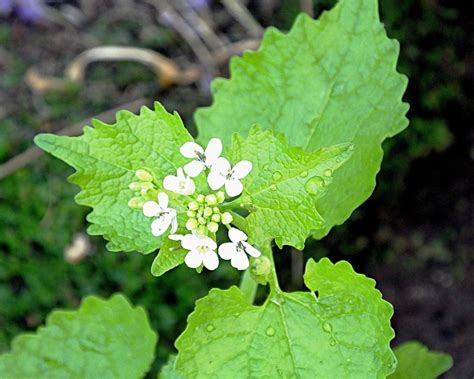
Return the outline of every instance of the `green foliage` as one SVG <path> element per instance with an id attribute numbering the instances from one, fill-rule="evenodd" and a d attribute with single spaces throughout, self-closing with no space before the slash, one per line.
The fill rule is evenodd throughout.
<path id="1" fill-rule="evenodd" d="M 187 160 L 181 156 L 177 147 L 192 139 L 178 115 L 167 113 L 161 105 L 156 103 L 155 112 L 143 106 L 139 116 L 126 112 L 118 112 L 116 125 L 108 125 L 99 121 L 94 121 L 94 128 L 86 127 L 81 137 L 69 137 L 46 134 L 40 135 L 35 138 L 37 145 L 74 167 L 78 171 L 70 177 L 70 181 L 80 186 L 83 191 L 76 196 L 77 203 L 94 208 L 87 218 L 91 225 L 87 231 L 92 235 L 102 235 L 109 241 L 107 248 L 112 251 L 137 251 L 147 254 L 159 248 L 163 238 L 156 238 L 149 232 L 150 220 L 144 217 L 142 213 L 128 206 L 128 202 L 135 194 L 127 186 L 135 180 L 135 171 L 146 166 L 158 179 L 176 172 L 177 168 L 185 164 Z"/>
<path id="2" fill-rule="evenodd" d="M 398 41 L 388 39 L 378 16 L 377 0 L 341 0 L 330 12 L 324 13 L 317 22 L 303 15 L 298 18 L 287 36 L 271 28 L 266 32 L 260 49 L 256 52 L 248 52 L 241 58 L 233 58 L 231 65 L 231 80 L 217 79 L 213 84 L 214 102 L 211 107 L 198 110 L 196 120 L 201 139 L 205 141 L 217 135 L 227 142 L 234 131 L 245 135 L 254 123 L 286 134 L 290 144 L 301 146 L 310 151 L 340 143 L 353 142 L 355 147 L 352 159 L 338 171 L 328 192 L 319 205 L 319 209 L 326 222 L 326 228 L 314 232 L 317 238 L 323 237 L 335 225 L 343 223 L 358 206 L 369 197 L 375 186 L 375 177 L 380 168 L 383 153 L 381 147 L 383 140 L 398 133 L 409 124 L 404 115 L 408 109 L 407 104 L 400 102 L 407 84 L 407 78 L 397 73 L 395 69 L 399 48 Z M 346 191 L 349 184 L 352 191 Z"/>
<path id="3" fill-rule="evenodd" d="M 72 378 L 93 378 L 102 377 L 129 378 L 140 378 L 147 372 L 154 358 L 154 352 L 157 339 L 156 333 L 150 328 L 145 311 L 141 308 L 133 308 L 122 295 L 115 295 L 108 300 L 104 300 L 92 296 L 85 299 L 77 311 L 54 311 L 48 318 L 46 326 L 39 328 L 36 334 L 27 334 L 19 336 L 13 341 L 11 352 L 0 356 L 0 378 L 41 377 L 46 374 L 51 378 L 67 377 Z"/>
<path id="4" fill-rule="evenodd" d="M 437 352 L 429 351 L 427 347 L 417 341 L 409 341 L 397 346 L 394 351 L 398 361 L 397 367 L 394 373 L 390 375 L 390 379 L 434 379 L 445 372 L 450 369 L 453 363 L 451 356 L 449 354 Z"/>
<path id="5" fill-rule="evenodd" d="M 318 293 L 306 292 L 285 293 L 279 291 L 272 293 L 262 306 L 250 305 L 236 286 L 226 290 L 212 289 L 208 296 L 197 301 L 195 311 L 189 316 L 187 328 L 177 341 L 178 356 L 175 365 L 176 370 L 186 377 L 199 378 L 230 377 L 290 377 L 313 378 L 318 376 L 343 378 L 368 377 L 384 378 L 395 369 L 395 359 L 388 344 L 395 334 L 389 325 L 393 311 L 391 305 L 383 300 L 379 291 L 374 288 L 374 281 L 354 272 L 348 262 L 331 263 L 327 258 L 319 262 L 309 261 L 305 275 L 305 283 L 309 289 Z"/>
<path id="6" fill-rule="evenodd" d="M 245 179 L 244 192 L 240 201 L 251 211 L 247 219 L 247 230 L 253 241 L 267 241 L 275 239 L 277 246 L 290 245 L 303 250 L 305 240 L 313 230 L 324 228 L 324 221 L 317 211 L 316 203 L 326 192 L 332 181 L 334 172 L 347 161 L 353 149 L 351 144 L 344 144 L 328 148 L 324 148 L 312 153 L 306 153 L 300 148 L 289 146 L 284 135 L 275 136 L 272 131 L 263 131 L 259 128 L 252 128 L 245 139 L 238 135 L 234 135 L 230 157 L 235 162 L 244 159 L 251 161 L 253 165 L 252 173 Z"/>

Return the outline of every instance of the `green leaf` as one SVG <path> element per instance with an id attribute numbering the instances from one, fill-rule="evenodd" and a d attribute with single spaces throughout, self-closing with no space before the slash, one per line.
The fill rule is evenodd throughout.
<path id="1" fill-rule="evenodd" d="M 451 368 L 453 363 L 451 356 L 445 353 L 429 351 L 427 347 L 417 341 L 409 341 L 398 346 L 393 350 L 398 360 L 398 364 L 394 373 L 390 375 L 390 379 L 434 379 Z"/>
<path id="2" fill-rule="evenodd" d="M 395 68 L 399 52 L 399 42 L 387 38 L 383 25 L 379 22 L 377 0 L 341 0 L 331 11 L 323 13 L 319 20 L 315 21 L 304 15 L 300 16 L 289 33 L 285 35 L 273 28 L 267 29 L 259 51 L 245 53 L 242 58 L 232 58 L 230 80 L 216 79 L 213 84 L 214 101 L 211 107 L 201 109 L 195 114 L 200 139 L 206 141 L 215 136 L 230 143 L 230 136 L 235 132 L 246 135 L 253 124 L 257 123 L 265 129 L 272 129 L 286 135 L 290 144 L 300 146 L 309 151 L 341 143 L 352 142 L 355 147 L 352 159 L 338 171 L 328 192 L 318 203 L 318 210 L 326 221 L 326 228 L 315 231 L 314 236 L 319 239 L 326 235 L 333 226 L 343 223 L 357 207 L 369 197 L 375 186 L 375 177 L 380 168 L 383 152 L 381 146 L 383 140 L 398 133 L 409 124 L 405 116 L 409 105 L 400 101 L 407 85 L 407 78 L 397 72 Z"/>
<path id="3" fill-rule="evenodd" d="M 152 275 L 159 277 L 168 271 L 178 266 L 184 262 L 184 259 L 188 251 L 182 248 L 180 242 L 167 239 L 163 242 L 163 245 L 157 255 L 152 264 L 151 271 Z"/>
<path id="4" fill-rule="evenodd" d="M 11 352 L 0 356 L 0 378 L 7 378 L 127 378 L 141 378 L 148 370 L 154 358 L 154 351 L 158 336 L 150 327 L 145 310 L 141 307 L 133 308 L 124 296 L 116 294 L 106 301 L 94 296 L 86 297 L 77 311 L 54 311 L 48 317 L 46 326 L 39 328 L 35 334 L 26 334 L 16 337 L 13 342 Z"/>
<path id="5" fill-rule="evenodd" d="M 107 248 L 112 251 L 138 251 L 142 253 L 149 253 L 160 247 L 163 239 L 153 236 L 150 231 L 151 219 L 143 216 L 142 211 L 129 208 L 128 201 L 134 196 L 134 192 L 128 188 L 129 183 L 136 181 L 135 171 L 144 167 L 150 170 L 156 178 L 162 179 L 167 175 L 175 175 L 177 168 L 188 162 L 179 152 L 179 146 L 192 139 L 183 124 L 178 114 L 169 114 L 159 103 L 155 103 L 155 111 L 143 107 L 139 115 L 135 115 L 127 111 L 118 112 L 116 124 L 110 125 L 94 120 L 94 128 L 86 127 L 81 137 L 71 137 L 43 134 L 36 137 L 35 142 L 42 149 L 63 160 L 78 171 L 70 177 L 70 181 L 80 186 L 82 190 L 76 197 L 76 203 L 94 208 L 87 218 L 91 225 L 88 230 L 91 235 L 103 235 L 109 242 Z"/>
<path id="6" fill-rule="evenodd" d="M 280 377 L 317 378 L 384 378 L 394 370 L 395 358 L 388 344 L 395 334 L 389 325 L 393 312 L 391 305 L 382 299 L 379 291 L 374 288 L 374 281 L 354 272 L 349 263 L 343 261 L 335 264 L 324 258 L 319 262 L 309 261 L 306 268 L 305 281 L 307 286 L 318 293 L 306 292 L 284 293 L 274 291 L 262 306 L 250 305 L 238 288 L 234 287 L 227 290 L 212 289 L 208 296 L 197 301 L 195 311 L 188 317 L 188 326 L 176 343 L 179 354 L 174 368 L 181 374 L 193 378 L 276 378 Z"/>
<path id="7" fill-rule="evenodd" d="M 158 379 L 186 379 L 186 378 L 177 372 L 175 366 L 176 359 L 176 355 L 170 355 L 167 364 L 163 367 L 161 371 L 158 375 Z"/>
<path id="8" fill-rule="evenodd" d="M 244 179 L 244 191 L 242 197 L 237 200 L 242 203 L 251 211 L 247 219 L 248 226 L 247 230 L 253 241 L 266 241 L 275 238 L 277 246 L 290 245 L 303 250 L 305 240 L 313 230 L 324 228 L 324 221 L 317 210 L 317 200 L 325 194 L 332 181 L 334 171 L 340 167 L 350 156 L 353 149 L 351 144 L 344 144 L 328 148 L 324 148 L 312 153 L 306 153 L 301 148 L 289 146 L 283 134 L 276 136 L 271 130 L 263 131 L 257 127 L 253 127 L 246 139 L 236 134 L 233 139 L 232 148 L 229 154 L 234 162 L 244 159 L 252 162 L 253 168 L 249 176 Z"/>

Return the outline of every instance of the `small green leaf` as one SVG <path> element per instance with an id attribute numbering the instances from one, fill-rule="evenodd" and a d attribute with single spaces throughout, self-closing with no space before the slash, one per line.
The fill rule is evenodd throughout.
<path id="1" fill-rule="evenodd" d="M 450 369 L 453 363 L 451 356 L 448 354 L 439 352 L 429 351 L 427 347 L 417 341 L 409 341 L 398 346 L 393 350 L 398 360 L 398 364 L 394 373 L 388 378 L 393 379 L 434 379 Z"/>
<path id="2" fill-rule="evenodd" d="M 238 201 L 243 203 L 250 211 L 247 221 L 248 225 L 247 230 L 253 241 L 266 241 L 274 238 L 278 246 L 290 245 L 303 250 L 305 240 L 313 230 L 324 228 L 324 221 L 317 210 L 316 201 L 324 195 L 330 187 L 335 171 L 350 157 L 352 150 L 352 145 L 346 144 L 320 149 L 312 153 L 306 153 L 301 148 L 289 146 L 283 134 L 276 136 L 271 130 L 263 131 L 257 127 L 250 129 L 249 136 L 245 139 L 238 135 L 234 135 L 230 156 L 234 163 L 243 159 L 252 162 L 253 168 L 249 176 L 244 179 L 244 192 Z"/>
<path id="3" fill-rule="evenodd" d="M 189 252 L 181 247 L 180 242 L 167 239 L 163 243 L 163 245 L 157 255 L 152 264 L 151 271 L 152 275 L 156 276 L 160 276 L 183 263 L 186 255 Z"/>
<path id="4" fill-rule="evenodd" d="M 94 208 L 86 219 L 92 224 L 87 231 L 93 235 L 103 235 L 106 240 L 110 241 L 107 246 L 110 251 L 138 251 L 142 253 L 149 253 L 160 247 L 163 239 L 153 236 L 150 231 L 151 219 L 143 216 L 140 210 L 129 208 L 128 202 L 135 194 L 128 187 L 130 183 L 136 181 L 135 171 L 145 167 L 160 181 L 167 175 L 175 175 L 177 168 L 184 165 L 188 160 L 179 154 L 179 146 L 193 139 L 184 127 L 178 114 L 169 114 L 159 103 L 155 103 L 155 111 L 143 107 L 139 115 L 124 111 L 117 114 L 117 122 L 113 125 L 108 125 L 97 120 L 93 122 L 94 128 L 86 127 L 81 137 L 71 137 L 43 134 L 36 137 L 35 142 L 42 149 L 63 160 L 78 171 L 70 177 L 70 181 L 80 186 L 82 190 L 76 197 L 76 203 Z"/>
<path id="5" fill-rule="evenodd" d="M 150 327 L 146 313 L 142 307 L 133 308 L 124 296 L 116 294 L 106 301 L 94 296 L 86 297 L 77 311 L 55 311 L 50 314 L 45 327 L 40 327 L 35 334 L 24 334 L 14 339 L 11 352 L 0 356 L 0 378 L 7 378 L 122 378 L 127 379 L 143 377 L 153 361 L 157 335 Z"/>
<path id="6" fill-rule="evenodd" d="M 300 16 L 289 33 L 285 35 L 273 28 L 267 29 L 259 51 L 245 53 L 242 58 L 232 58 L 229 80 L 218 79 L 213 82 L 214 101 L 211 107 L 199 109 L 195 116 L 200 140 L 205 141 L 216 136 L 229 143 L 232 133 L 246 135 L 253 124 L 285 134 L 290 144 L 312 151 L 342 143 L 352 142 L 355 147 L 352 159 L 337 172 L 326 196 L 319 201 L 317 209 L 326 221 L 326 227 L 313 232 L 316 238 L 323 238 L 334 225 L 342 224 L 372 193 L 383 156 L 381 145 L 384 140 L 402 131 L 409 124 L 405 116 L 409 105 L 400 101 L 407 85 L 407 78 L 397 72 L 395 68 L 399 52 L 399 42 L 387 38 L 384 28 L 379 19 L 377 0 L 341 0 L 330 12 L 324 12 L 316 22 L 305 15 Z"/>
<path id="7" fill-rule="evenodd" d="M 212 289 L 208 296 L 197 301 L 195 311 L 189 316 L 187 328 L 177 341 L 178 357 L 174 366 L 181 375 L 192 378 L 291 378 L 384 378 L 395 369 L 395 358 L 388 345 L 395 334 L 389 325 L 393 311 L 391 305 L 382 299 L 379 291 L 374 288 L 374 281 L 354 272 L 348 262 L 333 264 L 326 258 L 317 263 L 310 261 L 306 267 L 305 280 L 307 286 L 319 292 L 317 296 L 312 292 L 272 293 L 262 306 L 250 305 L 238 288 L 234 287 L 227 290 Z"/>

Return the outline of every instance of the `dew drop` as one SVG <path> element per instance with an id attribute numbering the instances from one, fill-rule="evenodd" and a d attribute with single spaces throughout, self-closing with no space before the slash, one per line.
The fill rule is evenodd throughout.
<path id="1" fill-rule="evenodd" d="M 275 191 L 276 191 L 277 188 L 275 184 L 273 184 L 270 186 L 270 190 Z"/>
<path id="2" fill-rule="evenodd" d="M 206 329 L 209 333 L 210 332 L 214 331 L 215 329 L 214 325 L 210 324 L 206 327 Z"/>
<path id="3" fill-rule="evenodd" d="M 272 327 L 268 327 L 266 330 L 266 335 L 271 337 L 275 335 L 275 329 Z"/>
<path id="4" fill-rule="evenodd" d="M 268 170 L 269 168 L 269 164 L 265 164 L 263 167 L 263 170 Z"/>
<path id="5" fill-rule="evenodd" d="M 335 342 L 337 341 L 333 339 L 330 341 L 330 345 L 333 346 L 335 346 L 337 342 Z"/>
<path id="6" fill-rule="evenodd" d="M 323 331 L 327 333 L 331 333 L 332 331 L 332 325 L 329 323 L 325 321 L 322 325 Z"/>
<path id="7" fill-rule="evenodd" d="M 348 364 L 349 363 L 351 362 L 351 358 L 347 358 L 346 360 Z"/>
<path id="8" fill-rule="evenodd" d="M 301 171 L 300 177 L 304 178 L 308 176 L 308 172 L 307 171 L 303 171 L 302 173 Z"/>
<path id="9" fill-rule="evenodd" d="M 334 172 L 330 169 L 325 169 L 327 170 L 324 170 L 323 174 L 325 175 L 323 176 L 330 177 L 331 177 L 333 173 Z"/>
<path id="10" fill-rule="evenodd" d="M 277 171 L 275 172 L 274 172 L 272 176 L 273 178 L 273 180 L 277 181 L 281 179 L 282 177 L 282 176 L 281 172 Z"/>
<path id="11" fill-rule="evenodd" d="M 314 195 L 321 191 L 322 187 L 325 185 L 324 181 L 321 177 L 317 176 L 310 178 L 305 184 L 305 190 L 310 194 Z"/>

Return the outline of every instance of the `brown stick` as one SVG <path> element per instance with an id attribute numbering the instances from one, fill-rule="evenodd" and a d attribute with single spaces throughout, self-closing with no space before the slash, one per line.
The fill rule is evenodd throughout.
<path id="1" fill-rule="evenodd" d="M 72 136 L 80 134 L 83 128 L 90 123 L 91 119 L 94 118 L 100 119 L 106 122 L 113 122 L 115 118 L 116 113 L 121 110 L 128 110 L 135 113 L 139 111 L 140 107 L 144 105 L 150 105 L 151 101 L 145 98 L 141 98 L 131 102 L 123 104 L 92 117 L 87 118 L 80 122 L 71 126 L 66 127 L 58 131 L 57 134 L 62 135 Z M 37 146 L 33 146 L 12 158 L 0 166 L 0 180 L 4 178 L 23 167 L 34 161 L 44 153 Z"/>

